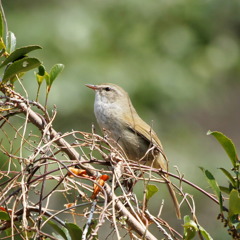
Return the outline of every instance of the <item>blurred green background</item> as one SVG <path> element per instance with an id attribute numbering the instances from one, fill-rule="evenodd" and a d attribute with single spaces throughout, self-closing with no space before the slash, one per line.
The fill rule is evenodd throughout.
<path id="1" fill-rule="evenodd" d="M 85 87 L 86 83 L 96 84 L 106 82 L 116 83 L 124 88 L 129 94 L 140 116 L 153 127 L 161 139 L 170 162 L 171 170 L 175 171 L 173 166 L 177 165 L 181 173 L 190 180 L 207 190 L 207 184 L 199 166 L 209 169 L 216 177 L 219 182 L 223 183 L 223 174 L 217 169 L 222 166 L 229 170 L 232 166 L 225 153 L 213 137 L 205 135 L 209 129 L 221 131 L 231 138 L 239 150 L 240 86 L 239 82 L 240 68 L 240 1 L 234 0 L 152 0 L 148 1 L 132 0 L 115 1 L 111 0 L 68 0 L 37 1 L 23 0 L 5 0 L 3 3 L 10 30 L 14 32 L 17 38 L 17 47 L 33 44 L 40 44 L 44 50 L 30 54 L 40 58 L 48 70 L 56 63 L 63 63 L 65 67 L 64 71 L 53 85 L 49 100 L 49 107 L 57 105 L 58 115 L 54 126 L 56 130 L 62 132 L 76 130 L 91 131 L 91 123 L 96 124 L 93 109 L 94 93 Z M 185 190 L 194 195 L 200 224 L 216 239 L 230 239 L 220 223 L 215 220 L 219 211 L 218 206 L 201 194 L 186 186 Z M 32 99 L 36 96 L 37 83 L 33 74 L 27 74 L 24 83 Z M 44 101 L 44 87 L 40 92 Z"/>

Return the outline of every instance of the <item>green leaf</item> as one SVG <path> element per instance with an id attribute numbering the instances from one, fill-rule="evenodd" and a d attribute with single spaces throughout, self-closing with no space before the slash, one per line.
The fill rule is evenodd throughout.
<path id="1" fill-rule="evenodd" d="M 184 223 L 183 228 L 184 226 L 184 232 L 183 239 L 185 240 L 189 240 L 193 239 L 196 234 L 196 233 L 198 230 L 197 224 L 192 220 L 190 218 L 187 214 L 185 217 L 184 215 Z"/>
<path id="2" fill-rule="evenodd" d="M 233 166 L 236 167 L 238 163 L 238 159 L 235 146 L 232 141 L 231 139 L 230 139 L 220 132 L 215 131 L 213 132 L 209 130 L 207 134 L 208 135 L 213 135 L 218 141 L 222 146 L 228 155 L 231 161 Z"/>
<path id="3" fill-rule="evenodd" d="M 219 186 L 219 187 L 221 191 L 222 192 L 223 192 L 229 195 L 231 191 L 231 190 L 230 186 L 229 188 L 223 186 Z"/>
<path id="4" fill-rule="evenodd" d="M 240 198 L 239 194 L 237 190 L 233 189 L 230 194 L 229 201 L 229 217 L 233 216 L 234 215 L 240 214 Z"/>
<path id="5" fill-rule="evenodd" d="M 209 240 L 213 240 L 213 239 L 207 231 L 201 226 L 200 225 L 199 229 L 201 233 L 204 238 L 204 239 Z"/>
<path id="6" fill-rule="evenodd" d="M 68 240 L 68 239 L 66 235 L 62 229 L 54 222 L 50 220 L 46 222 L 48 223 L 47 224 L 51 226 L 63 239 Z"/>
<path id="7" fill-rule="evenodd" d="M 6 47 L 2 38 L 0 38 L 0 48 L 1 52 L 0 50 L 0 55 L 1 55 L 7 50 L 5 49 Z"/>
<path id="8" fill-rule="evenodd" d="M 24 73 L 39 66 L 41 63 L 38 59 L 34 58 L 30 58 L 26 57 L 17 61 L 16 61 L 7 67 L 4 73 L 4 75 L 2 81 L 4 83 L 5 83 L 13 78 L 18 74 Z"/>
<path id="9" fill-rule="evenodd" d="M 48 86 L 50 86 L 50 77 L 48 73 L 46 71 L 45 78 L 47 87 Z"/>
<path id="10" fill-rule="evenodd" d="M 42 65 L 41 64 L 38 68 L 38 73 L 40 76 L 44 76 L 46 71 L 45 72 L 45 67 Z"/>
<path id="11" fill-rule="evenodd" d="M 66 223 L 66 228 L 67 228 L 69 233 L 71 237 L 71 240 L 77 240 L 81 239 L 82 235 L 82 230 L 76 225 L 72 223 Z"/>
<path id="12" fill-rule="evenodd" d="M 189 240 L 193 239 L 197 232 L 200 231 L 205 240 L 213 240 L 211 236 L 209 234 L 204 228 L 199 225 L 198 225 L 192 220 L 190 218 L 187 214 L 185 217 L 184 215 L 184 226 L 183 224 L 184 230 L 184 235 L 183 239 L 185 240 Z"/>
<path id="13" fill-rule="evenodd" d="M 14 34 L 14 33 L 9 31 L 7 34 L 6 41 L 6 48 L 8 53 L 10 53 L 14 51 L 16 46 L 16 38 Z"/>
<path id="14" fill-rule="evenodd" d="M 49 81 L 47 82 L 48 86 L 51 86 L 53 82 L 56 78 L 62 71 L 64 67 L 64 65 L 62 64 L 55 64 L 52 68 L 49 74 Z"/>
<path id="15" fill-rule="evenodd" d="M 1 52 L 0 50 L 0 55 L 1 57 L 6 50 L 6 47 L 4 43 L 2 38 L 0 38 L 0 48 Z"/>
<path id="16" fill-rule="evenodd" d="M 68 240 L 71 240 L 71 238 L 68 230 L 66 229 L 68 228 L 62 228 L 62 229 L 67 237 Z"/>
<path id="17" fill-rule="evenodd" d="M 67 240 L 58 234 L 54 232 L 53 232 L 51 233 L 54 238 L 55 236 L 55 239 L 60 240 Z M 70 240 L 70 236 L 69 238 L 66 239 L 69 240 Z"/>
<path id="18" fill-rule="evenodd" d="M 38 68 L 38 73 L 35 72 L 35 75 L 38 83 L 40 86 L 45 78 L 45 73 L 46 75 L 45 69 L 43 65 L 40 65 Z"/>
<path id="19" fill-rule="evenodd" d="M 45 76 L 42 76 L 37 73 L 35 73 L 36 78 L 39 85 L 43 84 L 42 83 L 45 78 Z"/>
<path id="20" fill-rule="evenodd" d="M 0 38 L 3 38 L 4 30 L 4 23 L 2 13 L 0 10 Z"/>
<path id="21" fill-rule="evenodd" d="M 233 177 L 226 169 L 222 168 L 220 168 L 222 172 L 226 175 L 233 186 L 236 187 L 236 183 Z"/>
<path id="22" fill-rule="evenodd" d="M 4 60 L 0 66 L 0 68 L 8 64 L 9 63 L 13 62 L 20 59 L 21 58 L 25 57 L 26 55 L 27 54 L 32 51 L 39 49 L 42 49 L 42 47 L 37 45 L 29 45 L 31 46 L 27 46 L 19 48 L 14 51 Z"/>
<path id="23" fill-rule="evenodd" d="M 0 220 L 10 220 L 9 215 L 8 213 L 4 211 L 0 211 Z"/>
<path id="24" fill-rule="evenodd" d="M 201 169 L 204 173 L 210 186 L 213 190 L 217 197 L 219 201 L 220 209 L 221 213 L 223 210 L 223 201 L 221 191 L 218 184 L 215 179 L 213 175 L 209 171 L 204 169 L 205 168 L 201 168 Z"/>
<path id="25" fill-rule="evenodd" d="M 10 240 L 10 239 L 12 240 L 12 229 L 9 225 L 9 228 L 5 229 L 4 231 L 6 238 L 3 238 L 3 232 L 1 229 L 0 235 L 0 239 L 3 240 Z M 13 239 L 16 240 L 21 240 L 26 239 L 28 238 L 24 238 L 23 235 L 24 234 L 15 233 Z M 22 227 L 22 225 L 20 226 L 21 225 L 17 223 L 19 222 L 14 222 L 14 228 L 17 229 L 21 229 Z M 25 233 L 24 235 L 26 236 Z"/>
<path id="26" fill-rule="evenodd" d="M 148 184 L 146 188 L 146 200 L 148 201 L 153 195 L 159 191 L 158 187 L 155 185 Z"/>

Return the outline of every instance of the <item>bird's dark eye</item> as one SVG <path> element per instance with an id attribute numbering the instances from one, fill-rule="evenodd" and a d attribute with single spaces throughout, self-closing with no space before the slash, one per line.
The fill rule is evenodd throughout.
<path id="1" fill-rule="evenodd" d="M 112 89 L 110 87 L 106 87 L 105 89 L 106 91 L 110 91 Z"/>

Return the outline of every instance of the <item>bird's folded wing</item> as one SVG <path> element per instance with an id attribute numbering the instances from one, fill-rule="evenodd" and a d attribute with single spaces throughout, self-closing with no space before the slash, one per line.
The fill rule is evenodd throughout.
<path id="1" fill-rule="evenodd" d="M 138 116 L 138 118 L 132 119 L 134 121 L 127 121 L 127 122 L 132 124 L 128 124 L 128 128 L 137 134 L 141 136 L 147 141 L 150 143 L 151 143 L 157 147 L 159 147 L 162 151 L 162 145 L 159 139 L 156 134 L 151 127 Z"/>

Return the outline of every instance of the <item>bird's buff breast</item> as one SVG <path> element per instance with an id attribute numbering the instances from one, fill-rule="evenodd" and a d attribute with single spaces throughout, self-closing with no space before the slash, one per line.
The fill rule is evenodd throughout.
<path id="1" fill-rule="evenodd" d="M 118 136 L 121 130 L 121 123 L 118 118 L 120 109 L 116 106 L 113 104 L 106 104 L 102 102 L 100 105 L 97 100 L 96 102 L 95 100 L 94 108 L 94 112 L 98 123 L 101 128 L 109 131 L 114 139 L 120 136 Z"/>
<path id="2" fill-rule="evenodd" d="M 120 118 L 123 117 L 120 113 L 124 111 L 113 104 L 107 104 L 95 102 L 94 107 L 94 111 L 99 125 L 103 130 L 107 130 L 107 136 L 114 141 L 117 145 L 119 144 L 122 148 L 129 159 L 134 160 L 139 160 L 143 158 L 149 148 L 149 144 L 141 137 L 132 131 L 124 124 L 122 122 Z M 153 159 L 152 154 L 148 154 L 145 160 L 147 161 Z"/>

